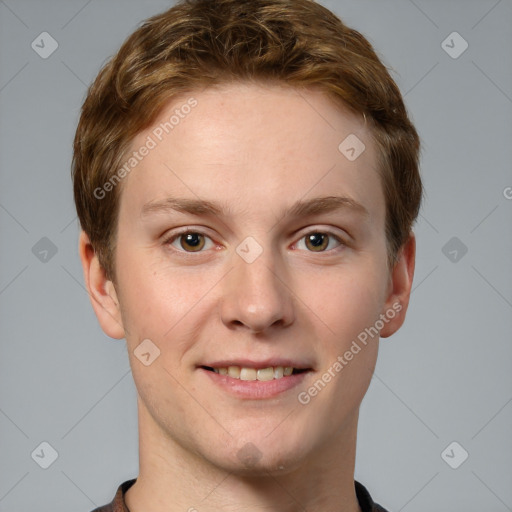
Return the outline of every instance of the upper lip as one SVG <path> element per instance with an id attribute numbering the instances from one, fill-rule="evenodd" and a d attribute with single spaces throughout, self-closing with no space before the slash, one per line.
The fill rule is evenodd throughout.
<path id="1" fill-rule="evenodd" d="M 312 369 L 312 365 L 295 360 L 282 358 L 270 358 L 257 361 L 244 358 L 228 359 L 206 362 L 198 366 L 217 368 L 226 368 L 230 366 L 236 366 L 250 368 L 257 368 L 280 367 L 278 366 L 287 367 L 292 367 L 298 369 Z"/>

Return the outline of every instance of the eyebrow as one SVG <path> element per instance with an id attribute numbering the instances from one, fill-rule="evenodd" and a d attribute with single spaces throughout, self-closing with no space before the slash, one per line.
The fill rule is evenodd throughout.
<path id="1" fill-rule="evenodd" d="M 286 216 L 297 217 L 303 217 L 316 214 L 329 213 L 338 210 L 349 210 L 365 217 L 369 216 L 368 210 L 361 204 L 349 197 L 343 196 L 327 196 L 304 200 L 300 200 L 293 204 L 290 209 L 286 212 Z M 141 212 L 141 218 L 152 214 L 167 213 L 174 211 L 200 216 L 211 215 L 221 216 L 225 210 L 221 206 L 212 202 L 204 200 L 183 198 L 167 198 L 163 200 L 150 202 L 143 205 Z"/>

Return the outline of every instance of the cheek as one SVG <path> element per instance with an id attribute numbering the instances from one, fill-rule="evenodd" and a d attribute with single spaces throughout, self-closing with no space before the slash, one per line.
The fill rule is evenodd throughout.
<path id="1" fill-rule="evenodd" d="M 384 277 L 380 271 L 368 265 L 357 268 L 353 266 L 330 271 L 319 275 L 315 281 L 317 285 L 312 293 L 308 286 L 308 295 L 304 287 L 301 296 L 308 297 L 306 304 L 325 326 L 331 336 L 338 340 L 336 344 L 338 349 L 342 349 L 344 344 L 350 344 L 351 340 L 356 338 L 360 332 L 374 324 L 380 314 L 383 302 Z"/>
<path id="2" fill-rule="evenodd" d="M 143 253 L 135 254 L 131 257 L 127 255 L 119 258 L 119 283 L 123 283 L 120 289 L 119 298 L 122 308 L 123 322 L 128 331 L 127 340 L 130 346 L 135 346 L 143 339 L 148 338 L 152 340 L 162 349 L 168 349 L 171 340 L 175 341 L 172 346 L 179 350 L 179 345 L 176 341 L 183 339 L 183 334 L 191 320 L 199 316 L 207 303 L 204 296 L 218 279 L 212 272 L 206 278 L 204 272 L 199 273 L 172 266 L 163 261 L 149 261 Z"/>

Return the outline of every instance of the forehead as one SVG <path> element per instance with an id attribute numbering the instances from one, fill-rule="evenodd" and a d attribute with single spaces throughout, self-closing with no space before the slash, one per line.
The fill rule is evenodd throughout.
<path id="1" fill-rule="evenodd" d="M 164 108 L 153 125 L 137 135 L 132 143 L 131 152 L 147 146 L 151 148 L 138 161 L 123 183 L 121 210 L 140 211 L 147 203 L 175 196 L 218 201 L 247 216 L 254 214 L 262 218 L 262 209 L 277 211 L 279 207 L 316 196 L 345 195 L 366 206 L 372 218 L 384 215 L 384 200 L 377 167 L 374 143 L 363 119 L 338 106 L 322 92 L 275 85 L 236 83 L 212 87 L 175 98 Z"/>

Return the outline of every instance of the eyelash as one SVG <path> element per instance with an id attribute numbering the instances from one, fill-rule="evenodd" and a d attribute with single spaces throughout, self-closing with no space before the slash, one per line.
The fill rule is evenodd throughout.
<path id="1" fill-rule="evenodd" d="M 333 238 L 339 245 L 336 247 L 331 249 L 327 249 L 323 251 L 306 251 L 314 254 L 331 253 L 340 249 L 343 247 L 349 245 L 339 236 L 332 231 L 319 229 L 317 230 L 312 230 L 306 233 L 296 242 L 292 245 L 296 245 L 306 237 L 313 234 L 320 234 L 327 235 L 329 238 L 328 246 Z M 202 236 L 214 243 L 212 239 L 207 235 L 199 230 L 193 230 L 189 228 L 188 229 L 175 233 L 163 240 L 163 245 L 172 246 L 174 242 L 179 240 L 181 236 L 189 234 L 197 234 Z M 183 249 L 178 249 L 173 246 L 173 250 L 184 255 L 193 257 L 194 253 L 201 253 L 205 252 L 204 248 L 198 251 L 187 251 Z"/>

